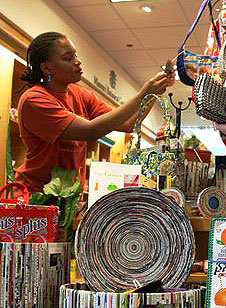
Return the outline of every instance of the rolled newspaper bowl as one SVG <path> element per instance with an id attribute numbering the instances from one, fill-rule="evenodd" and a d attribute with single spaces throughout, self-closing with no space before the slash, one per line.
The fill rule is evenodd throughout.
<path id="1" fill-rule="evenodd" d="M 96 201 L 92 207 L 88 209 L 76 232 L 75 245 L 77 263 L 81 273 L 87 285 L 93 291 L 110 292 L 122 292 L 134 287 L 134 279 L 144 286 L 161 279 L 164 288 L 178 288 L 187 278 L 194 261 L 195 247 L 194 235 L 191 224 L 189 220 L 184 213 L 183 209 L 174 201 L 156 190 L 142 187 L 132 187 L 120 189 L 108 194 Z"/>
<path id="2" fill-rule="evenodd" d="M 60 297 L 59 308 L 93 307 L 103 308 L 120 307 L 138 308 L 141 307 L 147 308 L 156 307 L 168 308 L 179 307 L 193 307 L 202 308 L 205 306 L 205 302 L 206 288 L 202 287 L 188 290 L 182 289 L 168 289 L 164 290 L 160 293 L 119 293 L 97 292 L 93 292 L 86 290 L 85 285 L 76 283 L 78 284 L 65 284 L 60 287 Z"/>

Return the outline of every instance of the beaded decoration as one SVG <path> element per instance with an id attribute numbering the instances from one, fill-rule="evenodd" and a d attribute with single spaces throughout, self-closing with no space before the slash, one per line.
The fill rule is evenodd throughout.
<path id="1" fill-rule="evenodd" d="M 224 82 L 226 78 L 226 40 L 220 50 L 219 55 L 218 64 L 219 62 L 219 75 L 222 79 Z"/>

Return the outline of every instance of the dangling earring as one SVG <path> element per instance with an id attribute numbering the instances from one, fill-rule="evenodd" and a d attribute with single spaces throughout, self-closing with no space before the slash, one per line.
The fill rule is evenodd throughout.
<path id="1" fill-rule="evenodd" d="M 48 82 L 51 82 L 51 75 L 48 75 Z"/>

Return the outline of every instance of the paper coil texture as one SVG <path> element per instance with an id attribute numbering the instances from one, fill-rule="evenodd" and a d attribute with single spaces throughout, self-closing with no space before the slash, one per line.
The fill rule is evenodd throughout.
<path id="1" fill-rule="evenodd" d="M 186 279 L 193 264 L 195 247 L 193 231 L 190 222 L 179 205 L 171 199 L 156 190 L 142 187 L 132 187 L 117 190 L 97 200 L 91 208 L 87 210 L 77 230 L 75 243 L 76 257 L 80 271 L 90 289 L 94 291 L 117 292 L 125 291 L 134 287 L 133 279 L 136 279 L 143 286 L 160 279 L 163 283 L 164 287 L 169 288 L 179 287 Z"/>

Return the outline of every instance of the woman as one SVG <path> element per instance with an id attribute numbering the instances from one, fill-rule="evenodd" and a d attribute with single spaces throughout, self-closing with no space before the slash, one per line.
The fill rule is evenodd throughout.
<path id="1" fill-rule="evenodd" d="M 163 94 L 168 86 L 174 83 L 174 72 L 169 74 L 161 73 L 146 82 L 140 90 L 129 100 L 124 104 L 113 110 L 108 107 L 91 92 L 75 84 L 81 80 L 82 70 L 80 61 L 77 56 L 73 43 L 62 33 L 48 32 L 40 35 L 32 41 L 27 51 L 27 73 L 21 77 L 32 87 L 24 93 L 20 99 L 18 107 L 20 134 L 27 148 L 27 153 L 23 165 L 17 169 L 16 178 L 26 184 L 30 192 L 42 191 L 42 186 L 50 181 L 52 168 L 57 165 L 69 170 L 76 170 L 80 172 L 81 181 L 84 185 L 85 173 L 86 141 L 94 140 L 114 130 L 126 132 L 131 132 L 135 122 L 140 104 L 145 95 L 149 93 Z M 144 116 L 151 110 L 152 104 Z"/>

